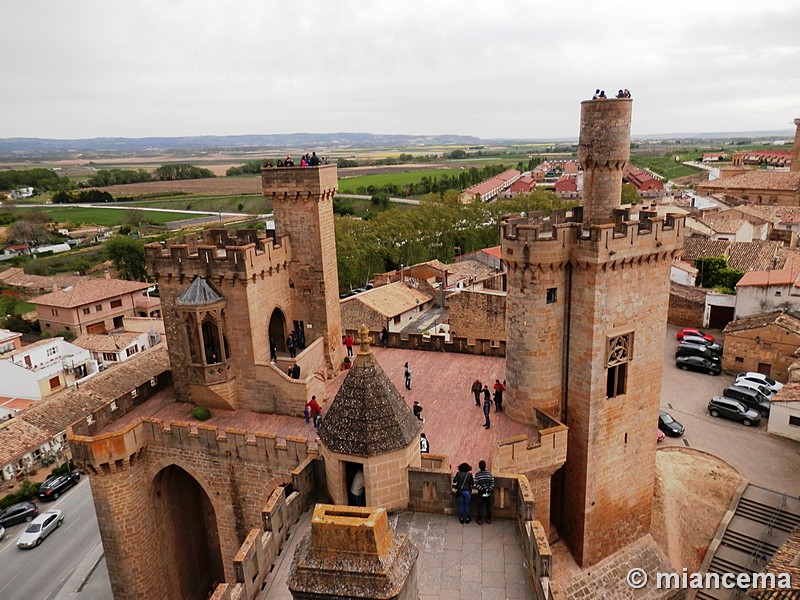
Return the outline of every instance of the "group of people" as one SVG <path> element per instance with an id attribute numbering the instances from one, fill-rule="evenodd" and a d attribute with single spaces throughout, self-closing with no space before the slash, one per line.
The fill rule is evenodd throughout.
<path id="1" fill-rule="evenodd" d="M 301 167 L 308 166 L 328 165 L 328 161 L 327 157 L 320 159 L 314 151 L 310 154 L 306 153 L 301 157 L 300 164 Z M 276 165 L 273 165 L 272 161 L 268 159 L 265 160 L 264 167 L 270 168 L 274 166 L 281 167 L 294 167 L 294 159 L 289 155 L 287 155 L 284 160 L 278 159 Z"/>
<path id="2" fill-rule="evenodd" d="M 481 396 L 483 400 L 483 413 L 485 417 L 484 429 L 489 429 L 491 425 L 491 421 L 490 417 L 492 404 L 495 404 L 495 412 L 503 412 L 503 396 L 505 389 L 505 382 L 502 383 L 496 378 L 493 388 L 494 392 L 490 392 L 488 385 L 485 385 L 477 378 L 470 387 L 477 406 L 481 406 Z"/>
<path id="3" fill-rule="evenodd" d="M 595 92 L 593 96 L 593 100 L 607 99 L 605 91 L 598 88 Z M 628 89 L 619 89 L 616 98 L 631 98 L 631 94 Z"/>
<path id="4" fill-rule="evenodd" d="M 487 524 L 491 524 L 494 485 L 495 481 L 491 472 L 486 469 L 486 464 L 485 460 L 479 460 L 479 471 L 473 476 L 471 466 L 465 462 L 460 464 L 453 480 L 456 495 L 460 524 L 467 524 L 471 522 L 471 502 L 474 488 L 477 492 L 478 506 L 476 523 L 482 526 L 484 519 Z"/>

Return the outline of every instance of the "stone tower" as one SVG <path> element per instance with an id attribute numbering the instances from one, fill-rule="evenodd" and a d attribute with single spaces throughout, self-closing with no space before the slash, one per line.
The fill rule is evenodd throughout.
<path id="1" fill-rule="evenodd" d="M 324 338 L 326 359 L 330 373 L 338 370 L 341 363 L 342 330 L 338 283 L 338 273 L 333 210 L 333 198 L 338 188 L 337 166 L 324 165 L 316 167 L 262 168 L 263 195 L 271 199 L 278 239 L 287 234 L 293 244 L 289 265 L 290 289 L 293 304 L 296 308 L 295 319 L 303 324 L 304 335 L 307 343 L 319 338 Z"/>
<path id="2" fill-rule="evenodd" d="M 405 401 L 373 356 L 370 346 L 369 330 L 362 324 L 359 334 L 360 347 L 353 365 L 326 414 L 319 431 L 321 456 L 324 460 L 328 493 L 336 505 L 348 504 L 348 490 L 356 472 L 363 469 L 366 506 L 380 506 L 390 510 L 407 509 L 409 496 L 407 467 L 419 467 L 421 463 L 419 444 L 420 421 L 413 416 Z"/>
<path id="3" fill-rule="evenodd" d="M 800 172 L 800 118 L 793 120 L 796 127 L 796 131 L 791 156 L 791 161 L 790 172 Z"/>
<path id="4" fill-rule="evenodd" d="M 622 170 L 628 158 L 632 100 L 628 99 L 589 100 L 582 103 L 579 158 L 584 170 L 584 206 L 571 211 L 553 211 L 548 219 L 538 214 L 505 218 L 501 225 L 502 256 L 508 267 L 507 334 L 507 414 L 518 421 L 536 424 L 536 409 L 560 419 L 569 427 L 568 453 L 561 486 L 554 486 L 553 511 L 562 518 L 556 524 L 579 565 L 590 566 L 649 531 L 655 471 L 655 437 L 660 393 L 671 259 L 682 246 L 683 220 L 669 215 L 660 219 L 655 210 L 620 207 Z"/>
<path id="5" fill-rule="evenodd" d="M 335 165 L 315 167 L 264 169 L 262 175 L 264 194 L 273 200 L 277 232 L 271 237 L 262 231 L 213 229 L 145 246 L 148 272 L 158 284 L 177 399 L 213 408 L 237 409 L 302 416 L 305 403 L 313 395 L 324 398 L 324 379 L 340 368 L 341 330 L 332 200 L 338 182 Z M 295 360 L 284 351 L 287 335 L 293 334 L 300 351 Z M 300 378 L 289 378 L 285 372 L 296 363 L 300 368 Z M 270 343 L 277 347 L 277 360 L 271 361 Z"/>

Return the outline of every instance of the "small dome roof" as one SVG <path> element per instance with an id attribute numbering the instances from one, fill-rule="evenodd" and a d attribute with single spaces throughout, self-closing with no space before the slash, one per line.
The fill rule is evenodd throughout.
<path id="1" fill-rule="evenodd" d="M 215 290 L 211 284 L 206 281 L 203 277 L 197 276 L 187 289 L 177 298 L 176 303 L 179 305 L 197 305 L 212 304 L 226 299 L 225 297 Z"/>

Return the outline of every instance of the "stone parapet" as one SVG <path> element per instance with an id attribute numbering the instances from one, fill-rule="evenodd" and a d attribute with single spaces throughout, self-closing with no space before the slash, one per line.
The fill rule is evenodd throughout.
<path id="1" fill-rule="evenodd" d="M 492 465 L 495 470 L 504 472 L 525 473 L 544 471 L 552 474 L 565 463 L 567 455 L 568 427 L 544 414 L 540 410 L 535 410 L 538 424 L 545 424 L 545 428 L 539 429 L 533 439 L 528 436 L 519 436 L 498 442 L 493 449 Z"/>
<path id="2" fill-rule="evenodd" d="M 262 181 L 262 187 L 264 196 L 271 198 L 273 202 L 302 200 L 307 201 L 313 198 L 323 197 L 332 199 L 338 189 L 338 177 L 336 165 L 322 165 L 314 167 L 266 167 L 261 169 Z"/>
<path id="3" fill-rule="evenodd" d="M 225 230 L 212 229 L 204 232 L 202 239 L 196 234 L 189 234 L 161 243 L 145 244 L 145 253 L 148 270 L 155 280 L 187 277 L 190 281 L 195 275 L 201 275 L 219 286 L 224 280 L 241 281 L 262 279 L 285 272 L 291 259 L 291 250 L 288 236 L 274 239 L 254 230 L 239 230 L 232 232 Z"/>
<path id="4" fill-rule="evenodd" d="M 106 475 L 124 470 L 133 465 L 148 446 L 157 445 L 176 449 L 194 451 L 217 457 L 233 457 L 244 461 L 267 463 L 277 470 L 292 470 L 310 456 L 316 456 L 316 452 L 309 450 L 308 439 L 289 436 L 282 440 L 273 434 L 257 432 L 253 433 L 237 429 L 222 429 L 204 424 L 194 425 L 187 422 L 164 422 L 156 418 L 144 417 L 136 420 L 120 431 L 108 432 L 93 436 L 76 435 L 73 428 L 82 426 L 82 421 L 68 428 L 67 432 L 75 463 L 93 474 Z"/>

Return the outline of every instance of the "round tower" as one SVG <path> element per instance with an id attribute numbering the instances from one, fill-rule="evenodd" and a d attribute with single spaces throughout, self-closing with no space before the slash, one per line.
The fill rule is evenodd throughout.
<path id="1" fill-rule="evenodd" d="M 611 223 L 613 209 L 619 207 L 621 202 L 622 171 L 629 157 L 632 102 L 630 98 L 617 99 L 588 100 L 581 103 L 581 121 L 578 158 L 584 172 L 583 187 L 583 198 L 584 222 L 591 224 Z"/>
<path id="2" fill-rule="evenodd" d="M 791 159 L 790 172 L 800 172 L 800 117 L 793 120 L 796 127 L 796 131 L 791 154 Z"/>
<path id="3" fill-rule="evenodd" d="M 501 239 L 502 255 L 507 267 L 506 330 L 506 414 L 515 421 L 530 424 L 536 423 L 536 409 L 559 418 L 563 383 L 563 359 L 565 332 L 565 309 L 568 299 L 567 277 L 570 243 L 564 243 L 569 230 L 556 228 L 546 240 L 540 234 L 541 216 L 530 216 L 504 219 L 501 225 Z"/>

